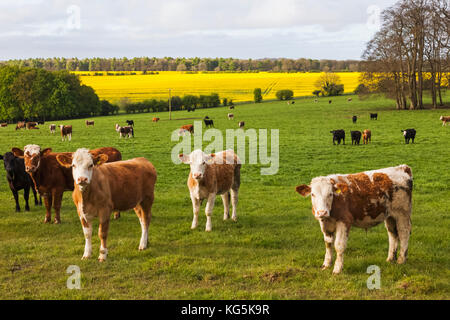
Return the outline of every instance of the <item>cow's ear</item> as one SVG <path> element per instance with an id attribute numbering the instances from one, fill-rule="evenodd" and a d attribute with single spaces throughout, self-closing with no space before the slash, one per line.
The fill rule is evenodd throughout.
<path id="1" fill-rule="evenodd" d="M 348 192 L 348 185 L 343 183 L 339 183 L 334 186 L 335 192 L 337 194 L 344 193 Z"/>
<path id="2" fill-rule="evenodd" d="M 311 190 L 310 186 L 304 184 L 296 187 L 296 192 L 297 192 L 304 197 L 306 197 L 311 194 Z"/>
<path id="3" fill-rule="evenodd" d="M 58 154 L 56 157 L 57 160 L 60 165 L 66 168 L 68 168 L 72 167 L 72 155 L 62 154 Z"/>
<path id="4" fill-rule="evenodd" d="M 183 163 L 188 164 L 190 163 L 190 159 L 189 155 L 181 154 L 179 154 L 179 158 Z"/>
<path id="5" fill-rule="evenodd" d="M 52 152 L 52 148 L 48 148 L 44 149 L 43 151 L 41 151 L 40 155 L 42 156 L 46 156 L 50 154 Z"/>
<path id="6" fill-rule="evenodd" d="M 100 154 L 94 157 L 94 165 L 99 166 L 107 162 L 108 160 L 108 155 L 104 154 Z"/>
<path id="7" fill-rule="evenodd" d="M 11 150 L 15 157 L 22 158 L 24 157 L 24 151 L 18 148 L 14 148 L 16 147 L 12 148 Z"/>

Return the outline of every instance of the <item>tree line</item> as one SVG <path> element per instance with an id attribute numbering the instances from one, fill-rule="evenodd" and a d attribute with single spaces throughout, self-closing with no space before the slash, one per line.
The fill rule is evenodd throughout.
<path id="1" fill-rule="evenodd" d="M 223 72 L 257 72 L 261 71 L 270 72 L 343 72 L 347 71 L 354 72 L 359 70 L 359 61 L 355 60 L 322 60 L 301 58 L 299 59 L 288 59 L 284 58 L 274 59 L 246 59 L 224 58 L 178 58 L 166 57 L 162 58 L 150 57 L 138 57 L 130 59 L 125 58 L 87 58 L 83 59 L 73 58 L 37 58 L 17 60 L 12 60 L 0 62 L 0 64 L 22 67 L 40 68 L 51 71 L 58 71 L 62 70 L 73 71 L 141 71 L 145 72 L 158 71 L 173 71 L 200 72 L 204 71 Z"/>
<path id="2" fill-rule="evenodd" d="M 449 86 L 450 58 L 450 10 L 448 0 L 402 0 L 382 12 L 382 27 L 368 44 L 363 56 L 364 60 L 361 64 L 362 77 L 358 92 L 363 95 L 367 93 L 382 93 L 396 101 L 397 109 L 422 109 L 424 92 L 429 91 L 431 95 L 432 105 L 435 109 L 439 105 L 443 106 L 442 95 L 442 89 Z"/>

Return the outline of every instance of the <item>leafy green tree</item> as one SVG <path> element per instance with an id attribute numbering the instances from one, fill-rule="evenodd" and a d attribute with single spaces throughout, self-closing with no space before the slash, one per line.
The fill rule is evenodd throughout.
<path id="1" fill-rule="evenodd" d="M 262 91 L 261 88 L 255 88 L 253 92 L 254 96 L 254 102 L 256 103 L 260 103 L 263 99 L 262 95 Z"/>
<path id="2" fill-rule="evenodd" d="M 293 98 L 293 91 L 288 89 L 283 89 L 285 90 L 280 90 L 276 92 L 276 96 L 278 100 L 289 100 Z"/>

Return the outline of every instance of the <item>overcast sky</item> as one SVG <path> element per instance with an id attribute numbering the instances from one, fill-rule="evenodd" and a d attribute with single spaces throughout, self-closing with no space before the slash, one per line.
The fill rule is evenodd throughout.
<path id="1" fill-rule="evenodd" d="M 134 57 L 149 56 L 196 57 L 275 58 L 360 59 L 366 43 L 377 29 L 378 12 L 394 4 L 394 0 L 194 0 L 0 0 L 0 60 L 35 57 Z"/>

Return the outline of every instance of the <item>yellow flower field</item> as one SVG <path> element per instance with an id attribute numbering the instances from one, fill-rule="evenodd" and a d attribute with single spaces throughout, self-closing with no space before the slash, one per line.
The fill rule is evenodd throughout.
<path id="1" fill-rule="evenodd" d="M 150 98 L 167 99 L 170 87 L 172 95 L 182 96 L 188 94 L 196 95 L 218 93 L 221 98 L 232 99 L 236 102 L 253 100 L 253 88 L 261 88 L 265 99 L 275 99 L 275 92 L 281 89 L 290 89 L 294 91 L 294 96 L 311 96 L 314 89 L 314 83 L 321 73 L 269 73 L 265 72 L 253 73 L 189 73 L 165 71 L 157 74 L 151 74 L 143 75 L 140 71 L 135 75 L 111 76 L 103 72 L 104 76 L 92 76 L 93 72 L 76 72 L 80 77 L 82 83 L 93 87 L 101 99 L 105 99 L 114 102 L 123 97 L 127 97 L 135 101 L 145 100 Z M 346 93 L 352 92 L 358 85 L 359 73 L 338 73 L 344 86 Z"/>

